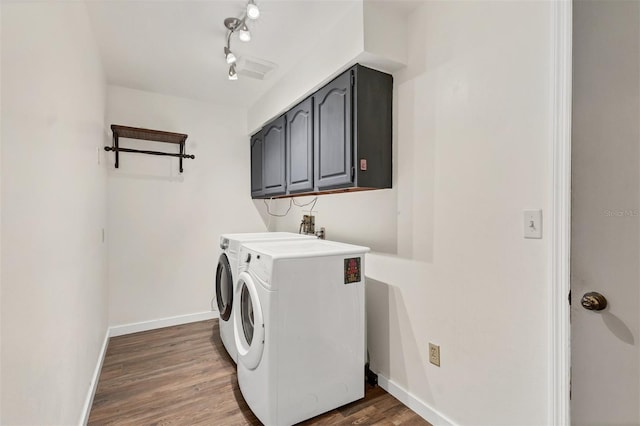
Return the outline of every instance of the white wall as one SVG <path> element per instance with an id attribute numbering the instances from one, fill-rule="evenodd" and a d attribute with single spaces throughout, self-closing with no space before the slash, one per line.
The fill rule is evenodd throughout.
<path id="1" fill-rule="evenodd" d="M 113 167 L 113 153 L 106 154 L 109 167 L 108 190 L 109 300 L 109 325 L 118 325 L 210 311 L 214 289 L 220 233 L 265 231 L 266 227 L 250 200 L 249 144 L 246 129 L 246 110 L 214 105 L 201 102 L 113 86 L 109 86 L 107 105 L 108 124 L 119 124 L 188 134 L 185 151 L 196 156 L 195 160 L 185 158 L 183 175 L 178 172 L 178 158 L 121 153 L 119 170 Z M 170 145 L 121 139 L 121 146 L 169 151 L 177 149 Z"/>
<path id="2" fill-rule="evenodd" d="M 105 88 L 104 78 L 84 3 L 80 2 L 4 2 L 2 6 L 2 134 L 2 184 L 1 197 L 2 209 L 1 316 L 2 350 L 1 354 L 2 424 L 76 424 L 81 421 L 82 410 L 107 327 L 106 250 L 101 238 L 101 229 L 106 225 L 106 169 L 98 161 L 99 147 L 104 144 L 105 133 L 104 122 Z"/>
<path id="3" fill-rule="evenodd" d="M 367 262 L 368 337 L 372 368 L 457 424 L 545 424 L 547 417 L 547 294 L 549 272 L 549 234 L 542 240 L 523 240 L 523 209 L 541 208 L 550 213 L 552 2 L 496 2 L 454 1 L 450 2 L 425 2 L 408 17 L 409 36 L 408 67 L 395 74 L 394 141 L 396 154 L 393 190 L 321 196 L 317 204 L 317 226 L 326 226 L 329 239 L 367 244 L 380 253 L 369 255 Z M 300 222 L 301 209 L 295 207 L 285 219 L 272 219 L 271 229 L 292 229 Z M 428 341 L 441 346 L 441 364 L 439 368 L 428 363 Z M 272 209 L 281 214 L 288 207 L 288 200 L 273 201 Z M 261 202 L 254 203 L 263 212 Z"/>

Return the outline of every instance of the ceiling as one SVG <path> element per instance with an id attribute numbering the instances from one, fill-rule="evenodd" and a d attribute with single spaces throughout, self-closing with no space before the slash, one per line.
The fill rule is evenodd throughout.
<path id="1" fill-rule="evenodd" d="M 357 0 L 258 0 L 261 13 L 259 20 L 249 23 L 252 36 L 251 42 L 243 43 L 234 35 L 232 39 L 232 50 L 240 57 L 252 57 L 276 63 L 277 67 L 265 81 L 241 76 L 236 82 L 227 78 L 228 66 L 225 61 L 223 51 L 227 33 L 222 21 L 227 17 L 241 17 L 247 0 L 178 1 L 164 0 L 146 1 L 96 0 L 87 2 L 90 17 L 104 65 L 108 83 L 143 90 L 243 107 L 249 107 L 297 62 L 323 33 L 331 29 Z"/>

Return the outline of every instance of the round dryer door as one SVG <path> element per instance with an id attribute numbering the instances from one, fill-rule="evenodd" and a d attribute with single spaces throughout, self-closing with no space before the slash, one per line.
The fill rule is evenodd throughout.
<path id="1" fill-rule="evenodd" d="M 259 363 L 263 353 L 265 333 L 264 320 L 259 297 L 254 280 L 248 272 L 242 272 L 239 277 L 235 297 L 239 297 L 240 304 L 239 308 L 235 312 L 235 333 L 236 341 L 239 351 L 239 358 L 247 368 L 252 369 L 256 368 Z"/>
<path id="2" fill-rule="evenodd" d="M 232 313 L 233 299 L 233 281 L 231 269 L 227 256 L 224 253 L 220 255 L 216 273 L 216 296 L 217 304 L 221 320 L 228 321 L 230 318 Z"/>
<path id="3" fill-rule="evenodd" d="M 248 290 L 247 285 L 243 283 L 243 286 L 241 292 L 241 309 L 241 313 L 243 333 L 245 338 L 246 343 L 250 346 L 253 340 L 254 331 L 255 327 L 255 321 L 253 305 L 253 301 Z"/>

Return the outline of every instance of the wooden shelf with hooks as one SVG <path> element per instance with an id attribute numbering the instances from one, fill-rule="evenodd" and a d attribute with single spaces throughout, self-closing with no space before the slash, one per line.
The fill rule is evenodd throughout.
<path id="1" fill-rule="evenodd" d="M 111 124 L 111 129 L 113 133 L 113 145 L 104 147 L 105 151 L 113 151 L 115 154 L 115 168 L 119 168 L 119 153 L 124 152 L 176 157 L 180 157 L 180 173 L 183 173 L 183 158 L 195 159 L 195 155 L 187 155 L 185 152 L 185 146 L 188 135 L 184 134 L 155 130 Z M 119 138 L 135 139 L 174 144 L 179 145 L 179 153 L 172 153 L 160 151 L 141 150 L 119 147 Z"/>

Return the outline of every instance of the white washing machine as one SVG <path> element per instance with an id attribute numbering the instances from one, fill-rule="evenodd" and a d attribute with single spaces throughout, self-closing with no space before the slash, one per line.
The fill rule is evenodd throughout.
<path id="1" fill-rule="evenodd" d="M 292 425 L 364 397 L 365 333 L 364 256 L 369 248 L 322 240 L 248 243 L 241 248 L 241 261 L 235 293 L 236 304 L 234 328 L 238 354 L 238 382 L 244 399 L 261 422 L 268 426 Z"/>
<path id="2" fill-rule="evenodd" d="M 215 295 L 219 312 L 219 326 L 221 339 L 227 351 L 234 361 L 237 362 L 237 349 L 235 345 L 233 326 L 233 306 L 234 284 L 237 278 L 238 258 L 240 247 L 243 243 L 253 241 L 311 240 L 316 240 L 316 236 L 282 232 L 264 232 L 262 233 L 247 233 L 223 234 L 220 238 L 220 247 L 222 252 L 219 257 L 216 273 Z"/>

